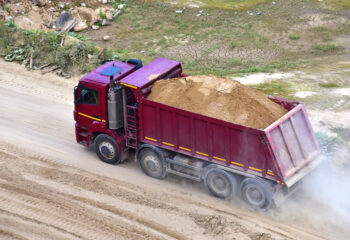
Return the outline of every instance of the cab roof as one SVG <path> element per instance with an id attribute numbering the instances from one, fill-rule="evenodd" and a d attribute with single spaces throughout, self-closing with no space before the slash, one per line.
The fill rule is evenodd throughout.
<path id="1" fill-rule="evenodd" d="M 105 85 L 109 85 L 110 79 L 110 74 L 113 74 L 113 79 L 115 80 L 119 80 L 123 78 L 135 70 L 136 66 L 122 61 L 110 61 L 101 66 L 84 76 L 80 81 L 87 82 L 96 83 L 105 86 Z"/>
<path id="2" fill-rule="evenodd" d="M 136 65 L 128 63 L 121 61 L 112 61 L 108 62 L 89 73 L 83 77 L 80 81 L 85 82 L 93 83 L 105 86 L 109 85 L 110 81 L 110 76 L 113 76 L 113 79 L 117 81 L 121 84 L 130 87 L 135 88 L 142 88 L 151 84 L 155 81 L 164 77 L 175 69 L 180 68 L 181 70 L 181 63 L 169 59 L 161 58 L 157 58 L 146 65 L 142 67 L 135 71 Z"/>

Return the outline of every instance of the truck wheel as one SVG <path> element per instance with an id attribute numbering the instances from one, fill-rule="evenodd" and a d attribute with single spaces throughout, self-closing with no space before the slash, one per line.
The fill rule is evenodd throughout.
<path id="1" fill-rule="evenodd" d="M 232 199 L 232 198 L 237 191 L 237 181 L 235 177 L 231 174 L 221 169 L 213 168 L 212 167 L 207 173 L 204 180 L 204 183 L 206 187 L 209 191 L 211 193 L 215 196 L 222 199 L 228 200 Z"/>
<path id="2" fill-rule="evenodd" d="M 108 135 L 104 134 L 99 134 L 96 138 L 94 142 L 95 151 L 99 158 L 104 162 L 111 164 L 118 164 L 120 161 L 120 157 L 118 145 L 112 137 Z"/>
<path id="3" fill-rule="evenodd" d="M 256 209 L 263 209 L 261 210 L 267 209 L 271 206 L 272 200 L 272 190 L 268 183 L 267 183 L 262 180 L 254 178 L 247 178 L 242 181 L 241 185 L 241 189 L 242 197 L 245 202 L 252 207 Z"/>
<path id="4" fill-rule="evenodd" d="M 141 167 L 145 174 L 151 177 L 159 179 L 163 179 L 165 177 L 166 173 L 166 168 L 164 163 L 161 158 L 157 152 L 149 148 L 144 148 L 139 154 L 139 162 Z"/>

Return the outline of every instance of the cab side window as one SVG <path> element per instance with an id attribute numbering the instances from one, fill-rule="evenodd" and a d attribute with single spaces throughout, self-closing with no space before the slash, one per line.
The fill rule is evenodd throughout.
<path id="1" fill-rule="evenodd" d="M 80 103 L 83 104 L 94 105 L 98 105 L 98 92 L 95 90 L 84 87 L 83 86 L 80 90 L 80 95 L 79 93 L 80 99 Z"/>

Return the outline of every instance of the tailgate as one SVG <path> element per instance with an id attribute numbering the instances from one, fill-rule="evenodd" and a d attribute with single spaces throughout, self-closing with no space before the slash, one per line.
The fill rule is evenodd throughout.
<path id="1" fill-rule="evenodd" d="M 267 128 L 265 130 L 272 148 L 273 154 L 276 160 L 278 168 L 279 168 L 287 186 L 289 187 L 313 169 L 319 160 L 315 160 L 320 153 L 320 149 L 306 113 L 305 106 L 302 104 L 298 104 L 284 116 Z"/>

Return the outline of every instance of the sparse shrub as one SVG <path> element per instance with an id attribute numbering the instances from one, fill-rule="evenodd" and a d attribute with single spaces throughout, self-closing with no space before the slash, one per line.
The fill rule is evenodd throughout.
<path id="1" fill-rule="evenodd" d="M 294 35 L 290 35 L 289 38 L 289 39 L 293 40 L 297 40 L 300 39 L 300 36 L 293 34 Z"/>
<path id="2" fill-rule="evenodd" d="M 103 10 L 102 9 L 101 7 L 99 10 L 99 15 L 101 19 L 107 19 L 107 17 Z"/>
<path id="3" fill-rule="evenodd" d="M 325 83 L 319 83 L 319 87 L 320 86 L 324 88 L 335 88 L 339 87 L 339 84 L 338 84 L 334 82 L 329 82 Z"/>
<path id="4" fill-rule="evenodd" d="M 230 44 L 230 48 L 231 50 L 235 48 L 236 48 L 236 43 L 232 41 Z"/>
<path id="5" fill-rule="evenodd" d="M 333 51 L 337 49 L 337 47 L 335 43 L 330 43 L 326 44 L 317 44 L 315 48 L 318 50 L 325 52 L 332 51 Z"/>

